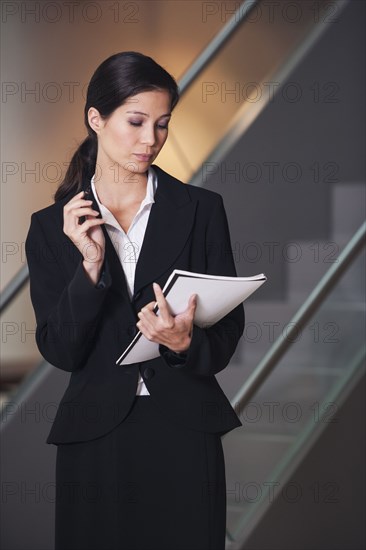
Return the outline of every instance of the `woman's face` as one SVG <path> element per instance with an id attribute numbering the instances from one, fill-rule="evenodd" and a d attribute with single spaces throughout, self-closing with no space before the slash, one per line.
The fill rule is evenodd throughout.
<path id="1" fill-rule="evenodd" d="M 98 152 L 97 163 L 99 171 L 105 169 L 116 170 L 118 165 L 119 172 L 145 173 L 160 152 L 168 136 L 168 125 L 171 114 L 171 100 L 169 92 L 165 90 L 155 90 L 143 92 L 127 99 L 125 103 L 115 110 L 108 119 L 103 120 L 97 110 L 93 108 L 88 109 L 89 123 L 96 132 L 98 137 Z"/>

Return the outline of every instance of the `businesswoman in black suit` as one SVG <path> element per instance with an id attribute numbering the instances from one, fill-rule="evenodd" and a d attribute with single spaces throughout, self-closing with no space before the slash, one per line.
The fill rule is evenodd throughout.
<path id="1" fill-rule="evenodd" d="M 239 306 L 209 329 L 194 325 L 195 296 L 191 296 L 183 313 L 173 317 L 160 290 L 174 268 L 221 275 L 235 275 L 227 221 L 221 197 L 216 193 L 180 182 L 153 163 L 167 138 L 170 116 L 179 98 L 175 80 L 151 58 L 132 51 L 109 56 L 96 70 L 89 84 L 85 109 L 85 123 L 88 135 L 74 155 L 65 177 L 55 196 L 55 203 L 33 214 L 26 244 L 32 298 L 37 324 L 36 339 L 41 354 L 53 365 L 71 373 L 69 384 L 61 401 L 47 442 L 57 445 L 56 478 L 56 550 L 224 550 L 225 540 L 225 477 L 221 436 L 241 424 L 213 375 L 226 367 L 242 334 L 244 323 L 243 306 Z M 120 367 L 115 362 L 138 330 L 159 346 L 159 358 Z M 161 315 L 152 311 L 157 301 Z"/>

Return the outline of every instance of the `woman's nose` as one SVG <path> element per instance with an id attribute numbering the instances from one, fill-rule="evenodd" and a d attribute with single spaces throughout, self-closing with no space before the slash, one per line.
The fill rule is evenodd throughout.
<path id="1" fill-rule="evenodd" d="M 141 138 L 141 142 L 145 144 L 150 146 L 154 145 L 154 144 L 156 140 L 155 127 L 146 125 L 143 130 Z"/>

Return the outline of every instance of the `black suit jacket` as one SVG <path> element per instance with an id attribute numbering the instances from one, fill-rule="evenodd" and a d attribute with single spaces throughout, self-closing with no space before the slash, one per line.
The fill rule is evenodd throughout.
<path id="1" fill-rule="evenodd" d="M 163 286 L 174 268 L 218 275 L 236 275 L 232 254 L 227 220 L 221 196 L 214 192 L 182 183 L 154 165 L 159 180 L 135 274 L 134 296 L 130 300 L 122 267 L 105 227 L 106 250 L 102 285 L 94 286 L 85 274 L 80 253 L 63 231 L 63 207 L 75 193 L 71 193 L 62 200 L 33 214 L 26 242 L 26 252 L 30 275 L 30 290 L 37 323 L 36 337 L 38 348 L 45 359 L 55 367 L 71 372 L 70 382 L 61 401 L 47 442 L 56 444 L 90 440 L 108 432 L 126 417 L 135 397 L 139 370 L 155 404 L 174 421 L 191 429 L 216 433 L 225 433 L 241 424 L 214 375 L 226 367 L 244 330 L 244 313 L 242 304 L 210 328 L 200 328 L 194 325 L 191 344 L 184 364 L 175 367 L 168 350 L 160 345 L 160 356 L 152 360 L 126 366 L 117 366 L 115 362 L 136 333 L 137 314 L 145 304 L 155 299 L 152 286 L 154 280 Z M 82 188 L 91 187 L 86 178 Z"/>

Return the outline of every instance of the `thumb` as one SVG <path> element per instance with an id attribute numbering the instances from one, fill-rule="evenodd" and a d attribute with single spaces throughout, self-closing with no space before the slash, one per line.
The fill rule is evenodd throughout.
<path id="1" fill-rule="evenodd" d="M 189 299 L 188 306 L 189 311 L 193 318 L 197 305 L 198 298 L 197 294 L 192 294 Z"/>

